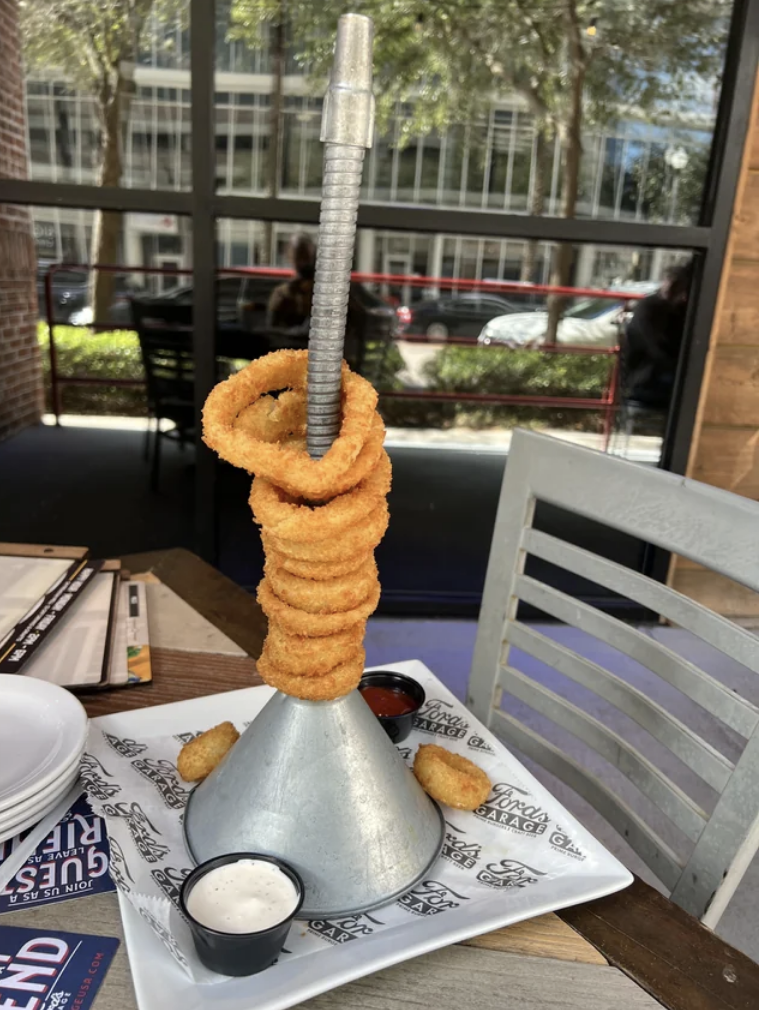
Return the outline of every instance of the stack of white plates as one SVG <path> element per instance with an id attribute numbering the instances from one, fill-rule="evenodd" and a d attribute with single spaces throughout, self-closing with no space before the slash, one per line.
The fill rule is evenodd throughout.
<path id="1" fill-rule="evenodd" d="M 80 702 L 67 690 L 45 681 L 22 676 L 0 675 L 0 842 L 10 838 L 34 825 L 48 813 L 72 786 L 78 775 L 81 758 L 86 744 L 88 718 Z"/>

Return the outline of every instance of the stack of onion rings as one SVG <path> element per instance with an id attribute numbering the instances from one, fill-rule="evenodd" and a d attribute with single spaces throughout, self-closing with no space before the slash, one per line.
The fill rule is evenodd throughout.
<path id="1" fill-rule="evenodd" d="M 269 620 L 269 632 L 257 667 L 264 680 L 282 692 L 313 701 L 337 698 L 357 688 L 364 666 L 363 636 L 367 619 L 377 606 L 380 589 L 373 552 L 388 526 L 387 496 L 391 483 L 391 463 L 383 448 L 385 429 L 376 408 L 377 394 L 369 383 L 343 366 L 341 427 L 337 438 L 322 460 L 312 460 L 305 449 L 307 351 L 278 351 L 261 358 L 213 389 L 204 407 L 204 441 L 225 460 L 254 474 L 249 503 L 261 531 L 266 557 L 265 576 L 258 589 L 258 600 Z"/>

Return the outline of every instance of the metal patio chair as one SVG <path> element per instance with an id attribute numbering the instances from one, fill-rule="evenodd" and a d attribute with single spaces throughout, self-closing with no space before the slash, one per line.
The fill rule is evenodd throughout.
<path id="1" fill-rule="evenodd" d="M 494 732 L 579 794 L 620 834 L 669 891 L 673 901 L 714 929 L 758 847 L 758 708 L 642 630 L 575 599 L 524 573 L 527 555 L 575 573 L 658 614 L 757 675 L 758 643 L 755 635 L 646 576 L 533 528 L 535 502 L 546 502 L 688 558 L 758 592 L 758 503 L 681 477 L 533 433 L 514 432 L 499 500 L 468 691 L 468 706 Z M 637 686 L 517 618 L 520 600 L 599 641 L 655 674 L 666 696 L 674 688 L 708 713 L 739 755 L 735 763 Z M 689 855 L 681 858 L 661 835 L 672 830 L 656 830 L 611 788 L 571 756 L 514 716 L 524 705 L 576 738 L 572 746 L 593 752 L 624 775 L 678 830 Z M 649 755 L 609 727 L 622 712 L 633 721 L 636 737 L 655 738 L 713 790 L 696 790 L 717 798 L 710 814 L 655 764 Z M 518 669 L 514 649 L 539 661 L 553 685 L 576 683 L 570 691 L 597 711 L 609 704 L 615 718 L 600 719 Z"/>

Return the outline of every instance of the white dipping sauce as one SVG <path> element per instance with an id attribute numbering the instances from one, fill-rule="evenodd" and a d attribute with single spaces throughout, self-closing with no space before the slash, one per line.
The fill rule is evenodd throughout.
<path id="1" fill-rule="evenodd" d="M 196 921 L 203 925 L 221 932 L 241 934 L 265 930 L 285 920 L 293 913 L 298 901 L 298 891 L 288 876 L 272 863 L 250 859 L 242 859 L 232 863 L 224 864 L 209 871 L 193 886 L 186 900 L 187 910 Z"/>

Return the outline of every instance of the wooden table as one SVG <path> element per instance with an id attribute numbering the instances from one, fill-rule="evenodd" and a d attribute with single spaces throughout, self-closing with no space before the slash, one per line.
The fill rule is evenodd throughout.
<path id="1" fill-rule="evenodd" d="M 341 1010 L 362 1006 L 385 1010 L 424 1005 L 443 1010 L 460 1010 L 511 1007 L 529 1010 L 653 1010 L 661 1005 L 671 1010 L 749 1010 L 757 1007 L 758 966 L 638 879 L 630 888 L 610 897 L 524 922 L 400 964 L 310 1000 L 302 1007 Z M 252 657 L 259 654 L 265 631 L 264 619 L 252 597 L 187 551 L 175 550 L 123 558 L 132 573 L 144 573 L 149 585 L 154 683 L 90 696 L 85 703 L 91 717 L 260 684 Z M 3 923 L 124 937 L 115 894 L 109 893 L 5 915 Z M 136 1009 L 126 949 L 122 943 L 95 1002 L 95 1010 L 132 1010 Z"/>

